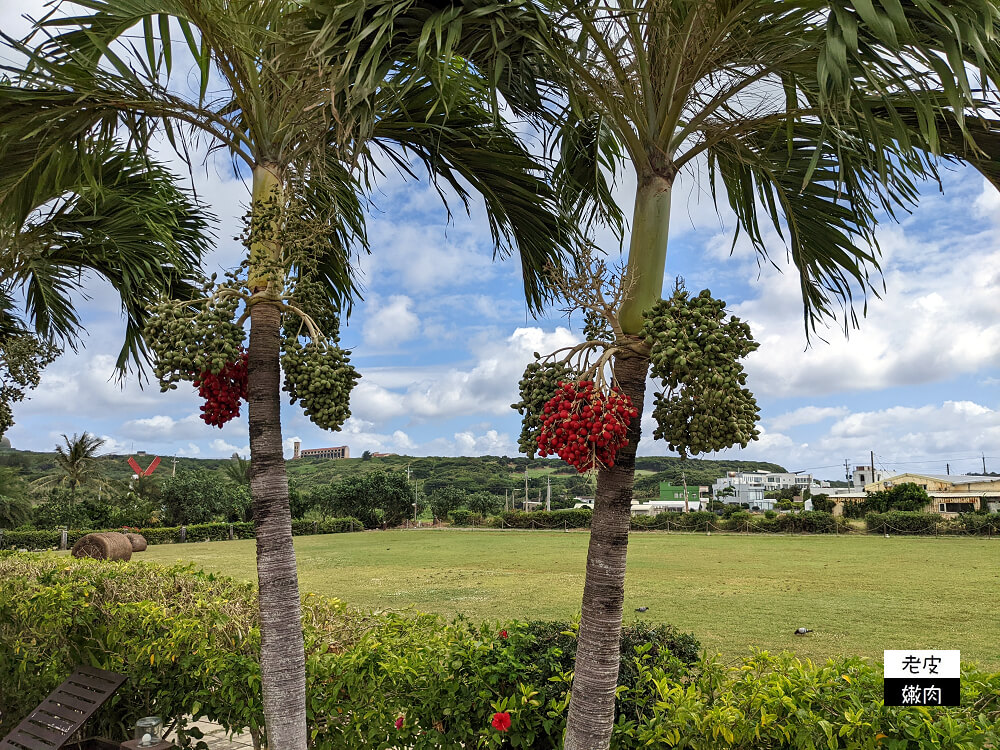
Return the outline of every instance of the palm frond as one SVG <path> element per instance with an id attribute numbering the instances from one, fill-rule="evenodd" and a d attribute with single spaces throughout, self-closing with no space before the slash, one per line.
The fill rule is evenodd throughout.
<path id="1" fill-rule="evenodd" d="M 81 293 L 87 274 L 93 273 L 108 281 L 120 298 L 125 322 L 125 339 L 116 364 L 122 373 L 133 363 L 141 368 L 146 353 L 142 337 L 148 307 L 162 294 L 183 298 L 191 295 L 203 254 L 212 246 L 210 223 L 214 218 L 177 181 L 167 169 L 111 142 L 86 138 L 54 150 L 32 138 L 17 139 L 11 129 L 0 141 L 0 161 L 10 157 L 28 167 L 29 180 L 0 180 L 0 213 L 5 259 L 0 272 L 6 285 L 24 289 L 30 323 L 40 335 L 75 345 L 81 326 L 71 295 Z"/>
<path id="2" fill-rule="evenodd" d="M 484 202 L 494 244 L 494 257 L 505 258 L 516 252 L 521 260 L 525 294 L 531 310 L 540 310 L 549 298 L 547 274 L 549 268 L 560 268 L 571 254 L 578 237 L 570 220 L 560 209 L 557 195 L 545 177 L 544 165 L 534 158 L 510 129 L 495 121 L 487 108 L 468 100 L 457 103 L 446 112 L 436 107 L 437 93 L 429 82 L 425 86 L 408 88 L 400 94 L 392 93 L 393 108 L 385 107 L 374 129 L 372 141 L 401 171 L 415 177 L 409 158 L 423 164 L 447 204 L 446 186 L 461 200 L 468 211 L 473 195 L 479 195 Z"/>

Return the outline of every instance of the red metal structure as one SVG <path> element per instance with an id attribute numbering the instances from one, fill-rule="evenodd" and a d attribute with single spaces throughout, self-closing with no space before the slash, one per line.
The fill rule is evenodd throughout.
<path id="1" fill-rule="evenodd" d="M 142 477 L 149 476 L 153 473 L 160 463 L 161 459 L 157 456 L 153 460 L 147 469 L 143 470 L 133 457 L 129 457 L 128 462 L 130 466 L 138 477 Z"/>

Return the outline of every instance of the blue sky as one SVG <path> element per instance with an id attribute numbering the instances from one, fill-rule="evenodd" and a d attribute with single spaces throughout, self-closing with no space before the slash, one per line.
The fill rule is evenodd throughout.
<path id="1" fill-rule="evenodd" d="M 679 273 L 695 291 L 708 287 L 749 323 L 762 347 L 748 359 L 749 384 L 762 407 L 762 440 L 718 456 L 772 461 L 834 480 L 843 476 L 843 462 L 867 463 L 870 450 L 884 468 L 957 473 L 981 470 L 984 453 L 988 470 L 1000 470 L 1000 196 L 973 170 L 958 168 L 946 172 L 944 193 L 928 184 L 918 208 L 900 224 L 884 224 L 880 230 L 886 291 L 881 300 L 870 299 L 867 319 L 847 340 L 836 324 L 806 349 L 796 277 L 786 267 L 780 238 L 770 237 L 773 257 L 786 273 L 759 264 L 742 242 L 731 255 L 731 220 L 717 213 L 698 174 L 683 176 L 675 192 L 666 288 Z M 580 339 L 577 319 L 570 325 L 558 312 L 536 320 L 526 314 L 517 260 L 492 263 L 488 228 L 478 206 L 469 217 L 457 212 L 451 224 L 432 187 L 391 176 L 381 188 L 369 226 L 373 254 L 360 262 L 365 295 L 341 334 L 363 376 L 352 398 L 352 417 L 340 433 L 323 432 L 285 402 L 281 422 L 289 453 L 292 438 L 310 447 L 347 444 L 354 456 L 366 449 L 420 455 L 517 455 L 518 416 L 511 408 L 520 374 L 534 351 L 546 352 Z M 113 452 L 214 457 L 248 452 L 245 414 L 219 431 L 198 419 L 198 400 L 192 387 L 161 395 L 155 383 L 142 389 L 133 378 L 122 389 L 110 378 L 123 327 L 117 305 L 104 286 L 94 282 L 80 308 L 88 333 L 85 350 L 67 354 L 49 367 L 32 399 L 14 407 L 16 425 L 7 433 L 16 449 L 51 450 L 61 434 L 88 431 L 104 436 Z M 245 186 L 221 160 L 195 170 L 197 190 L 221 219 L 208 271 L 234 266 L 242 249 L 232 240 L 248 194 Z M 665 454 L 666 445 L 652 441 L 648 406 L 640 454 Z M 0 10 L 0 25 L 19 32 L 12 11 Z M 619 245 L 609 236 L 601 236 L 600 245 L 616 260 Z M 626 179 L 619 190 L 627 204 L 633 187 Z"/>

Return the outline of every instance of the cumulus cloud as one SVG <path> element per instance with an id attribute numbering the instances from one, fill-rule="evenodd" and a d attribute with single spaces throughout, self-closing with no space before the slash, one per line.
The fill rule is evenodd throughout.
<path id="1" fill-rule="evenodd" d="M 420 331 L 420 319 L 413 309 L 413 300 L 405 295 L 393 295 L 383 304 L 374 303 L 363 326 L 363 338 L 367 346 L 378 348 L 389 348 L 411 339 Z"/>
<path id="2" fill-rule="evenodd" d="M 192 414 L 178 420 L 166 415 L 160 415 L 126 421 L 121 427 L 122 433 L 131 438 L 137 439 L 176 440 L 203 437 L 205 430 L 205 424 L 197 414 Z"/>
<path id="3" fill-rule="evenodd" d="M 244 458 L 250 458 L 250 449 L 249 445 L 238 447 L 220 438 L 216 438 L 210 442 L 209 447 L 216 455 L 229 457 L 234 453 Z"/>
<path id="4" fill-rule="evenodd" d="M 761 347 L 746 360 L 752 389 L 759 394 L 778 397 L 820 395 L 929 383 L 1000 365 L 1000 283 L 997 273 L 982 271 L 1000 267 L 1000 232 L 990 232 L 974 238 L 942 238 L 918 237 L 915 231 L 897 229 L 884 233 L 883 246 L 886 256 L 886 291 L 881 299 L 869 300 L 867 317 L 848 340 L 834 327 L 824 333 L 827 343 L 816 340 L 811 348 L 805 349 L 798 281 L 794 273 L 769 273 L 757 287 L 757 296 L 733 307 L 737 313 L 748 321 Z M 910 258 L 920 254 L 925 262 L 911 268 L 893 258 Z"/>
<path id="5" fill-rule="evenodd" d="M 517 400 L 517 384 L 534 351 L 545 353 L 579 342 L 579 336 L 562 327 L 550 332 L 537 327 L 526 327 L 517 329 L 500 342 L 490 338 L 475 345 L 476 362 L 467 369 L 450 366 L 423 369 L 420 373 L 387 370 L 368 372 L 352 394 L 352 412 L 363 419 L 379 422 L 400 417 L 416 420 L 482 414 L 507 415 L 510 411 L 510 404 Z"/>
<path id="6" fill-rule="evenodd" d="M 829 419 L 846 415 L 849 410 L 845 407 L 826 407 L 806 406 L 769 419 L 768 422 L 773 430 L 786 430 L 792 427 L 817 423 Z"/>

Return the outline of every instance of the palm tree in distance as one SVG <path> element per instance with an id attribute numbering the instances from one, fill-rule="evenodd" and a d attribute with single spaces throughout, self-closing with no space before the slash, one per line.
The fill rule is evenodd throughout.
<path id="1" fill-rule="evenodd" d="M 364 208 L 388 167 L 410 176 L 426 169 L 443 197 L 456 196 L 467 204 L 475 194 L 484 200 L 497 256 L 519 255 L 527 298 L 535 310 L 546 300 L 544 268 L 561 265 L 575 239 L 536 160 L 498 111 L 501 100 L 517 118 L 547 114 L 546 99 L 536 83 L 551 66 L 537 45 L 548 24 L 543 8 L 523 0 L 499 5 L 477 0 L 463 6 L 391 0 L 300 3 L 277 0 L 91 0 L 82 16 L 51 15 L 36 25 L 46 38 L 37 45 L 6 40 L 31 60 L 26 69 L 10 71 L 18 83 L 0 87 L 0 128 L 19 138 L 34 138 L 41 152 L 100 133 L 127 131 L 133 151 L 147 150 L 155 133 L 163 133 L 183 156 L 186 134 L 224 151 L 252 181 L 250 233 L 246 263 L 246 305 L 249 322 L 248 407 L 261 626 L 261 670 L 268 745 L 283 750 L 304 750 L 307 744 L 303 637 L 280 424 L 279 351 L 286 285 L 306 279 L 327 308 L 346 313 L 357 292 L 351 269 L 353 254 L 366 249 Z M 288 263 L 285 253 L 298 238 L 283 237 L 272 210 L 294 202 L 323 233 L 322 242 L 308 242 L 308 269 Z M 191 90 L 171 79 L 174 38 L 179 27 L 193 60 L 198 84 Z M 143 37 L 145 45 L 122 40 L 125 33 Z"/>
<path id="2" fill-rule="evenodd" d="M 102 474 L 98 459 L 98 452 L 106 441 L 85 431 L 82 435 L 74 434 L 72 438 L 62 434 L 64 445 L 57 444 L 54 448 L 56 465 L 61 474 L 43 478 L 35 483 L 40 487 L 50 487 L 57 484 L 68 486 L 70 491 L 70 504 L 75 503 L 75 495 L 78 488 L 89 486 L 100 480 Z"/>
<path id="3" fill-rule="evenodd" d="M 232 481 L 238 484 L 250 486 L 250 461 L 235 454 L 225 466 L 225 472 L 227 477 Z"/>
<path id="4" fill-rule="evenodd" d="M 564 140 L 602 144 L 605 166 L 623 157 L 635 173 L 636 187 L 621 304 L 614 312 L 614 378 L 639 411 L 612 468 L 600 468 L 590 539 L 577 657 L 565 741 L 565 750 L 607 750 L 614 722 L 625 573 L 635 461 L 650 358 L 640 334 L 646 312 L 662 297 L 672 192 L 680 172 L 705 168 L 710 194 L 735 214 L 736 238 L 744 237 L 765 261 L 771 256 L 764 230 L 777 232 L 800 279 L 807 338 L 822 320 L 843 311 L 845 328 L 858 322 L 852 306 L 854 294 L 878 293 L 876 225 L 917 201 L 917 182 L 936 179 L 940 159 L 967 160 L 998 183 L 997 103 L 984 95 L 1000 81 L 1000 6 L 979 0 L 873 3 L 862 0 L 623 0 L 614 3 L 582 2 L 565 9 L 566 36 L 575 42 L 552 53 L 572 82 Z M 592 196 L 572 179 L 603 164 L 564 148 L 563 195 L 584 205 Z"/>

